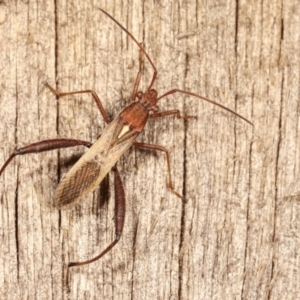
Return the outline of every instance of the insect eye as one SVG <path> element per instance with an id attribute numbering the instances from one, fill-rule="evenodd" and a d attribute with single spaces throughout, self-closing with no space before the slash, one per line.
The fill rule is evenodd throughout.
<path id="1" fill-rule="evenodd" d="M 136 96 L 137 96 L 138 99 L 141 99 L 143 95 L 143 92 L 142 91 L 138 91 Z"/>

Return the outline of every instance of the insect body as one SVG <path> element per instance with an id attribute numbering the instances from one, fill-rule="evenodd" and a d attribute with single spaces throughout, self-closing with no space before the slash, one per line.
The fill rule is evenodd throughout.
<path id="1" fill-rule="evenodd" d="M 135 103 L 123 110 L 118 117 L 111 122 L 104 130 L 101 136 L 93 145 L 87 153 L 83 155 L 62 180 L 56 191 L 55 200 L 59 207 L 66 208 L 70 205 L 73 205 L 86 197 L 88 193 L 89 193 L 97 188 L 103 179 L 119 159 L 122 154 L 132 145 L 134 141 L 145 125 L 147 118 L 148 111 L 146 110 L 143 124 L 139 125 L 135 123 L 140 123 L 140 119 L 137 119 L 138 122 L 131 124 L 131 128 L 126 119 L 132 106 L 139 106 Z"/>
<path id="2" fill-rule="evenodd" d="M 132 103 L 120 112 L 116 118 L 110 122 L 107 114 L 103 107 L 99 98 L 95 92 L 88 90 L 74 92 L 60 93 L 47 84 L 51 91 L 60 97 L 72 94 L 87 93 L 91 94 L 105 122 L 108 124 L 97 141 L 93 144 L 86 141 L 71 139 L 58 139 L 41 141 L 15 150 L 4 164 L 0 170 L 0 176 L 15 156 L 25 154 L 45 151 L 82 145 L 90 148 L 71 169 L 61 181 L 56 191 L 54 200 L 57 206 L 61 209 L 70 207 L 82 200 L 91 192 L 97 188 L 103 179 L 112 168 L 114 172 L 115 200 L 115 214 L 114 218 L 115 226 L 115 240 L 103 251 L 97 256 L 92 259 L 82 262 L 75 262 L 69 263 L 68 267 L 78 266 L 90 263 L 100 258 L 108 252 L 119 240 L 123 229 L 125 214 L 125 195 L 123 185 L 118 171 L 115 165 L 123 153 L 132 145 L 136 147 L 164 152 L 166 156 L 168 171 L 168 186 L 175 195 L 181 197 L 181 195 L 175 191 L 172 184 L 169 155 L 168 151 L 162 146 L 135 142 L 136 138 L 143 130 L 148 118 L 156 118 L 171 115 L 181 116 L 177 109 L 160 112 L 157 103 L 162 98 L 175 93 L 181 93 L 196 97 L 218 106 L 241 118 L 251 124 L 247 119 L 220 104 L 191 92 L 177 89 L 173 89 L 158 97 L 157 91 L 152 88 L 157 76 L 157 71 L 151 59 L 145 50 L 132 35 L 132 34 L 104 10 L 99 9 L 104 13 L 126 32 L 137 45 L 140 50 L 140 66 L 134 86 L 132 96 Z M 141 75 L 141 55 L 145 55 L 154 70 L 151 82 L 148 88 L 145 92 L 138 91 Z"/>

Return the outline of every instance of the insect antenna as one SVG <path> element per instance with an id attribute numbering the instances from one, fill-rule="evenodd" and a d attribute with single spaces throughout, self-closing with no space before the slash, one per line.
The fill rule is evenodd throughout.
<path id="1" fill-rule="evenodd" d="M 108 13 L 104 10 L 98 7 L 98 9 L 102 11 L 105 14 L 113 21 L 124 31 L 126 32 L 137 45 L 140 49 L 145 55 L 152 67 L 154 71 L 152 79 L 150 84 L 148 88 L 148 92 L 150 90 L 156 79 L 157 75 L 157 70 L 153 62 L 146 51 L 143 47 L 130 32 L 113 17 Z M 228 111 L 229 112 L 242 119 L 248 123 L 252 125 L 253 125 L 251 122 L 242 116 L 228 108 L 214 101 L 196 94 L 191 92 L 186 91 L 177 89 L 173 89 L 160 96 L 157 100 L 157 101 L 166 96 L 177 92 L 193 96 L 203 100 L 220 107 L 221 108 Z"/>
<path id="2" fill-rule="evenodd" d="M 219 103 L 204 97 L 194 93 L 183 90 L 177 89 L 173 89 L 163 94 L 162 96 L 158 97 L 157 101 L 171 94 L 173 94 L 177 92 L 193 96 L 210 103 L 219 107 L 229 112 L 242 119 L 251 125 L 254 125 L 251 122 L 239 114 L 228 108 L 220 104 Z"/>
<path id="3" fill-rule="evenodd" d="M 142 46 L 130 32 L 113 17 L 104 10 L 98 7 L 98 9 L 102 11 L 105 14 L 118 25 L 121 29 L 127 33 L 127 35 L 131 37 L 131 38 L 137 45 L 140 49 L 145 55 L 152 67 L 154 71 L 151 82 L 148 88 L 148 92 L 150 90 L 154 83 L 156 79 L 157 75 L 157 70 L 153 62 L 150 57 L 146 51 Z"/>

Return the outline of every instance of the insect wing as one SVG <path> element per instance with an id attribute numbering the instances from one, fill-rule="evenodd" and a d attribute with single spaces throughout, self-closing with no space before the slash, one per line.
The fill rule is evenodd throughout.
<path id="1" fill-rule="evenodd" d="M 115 120 L 110 123 L 104 130 L 101 136 L 93 145 L 78 161 L 62 179 L 56 191 L 54 200 L 56 205 L 61 209 L 69 208 L 85 198 L 87 194 L 96 189 L 107 174 L 120 157 L 132 144 L 139 133 L 130 130 L 129 126 L 125 124 L 123 120 L 118 116 Z"/>

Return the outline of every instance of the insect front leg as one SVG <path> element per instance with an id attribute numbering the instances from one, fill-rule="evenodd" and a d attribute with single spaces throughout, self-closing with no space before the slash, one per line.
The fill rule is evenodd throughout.
<path id="1" fill-rule="evenodd" d="M 87 93 L 91 93 L 92 96 L 103 118 L 106 123 L 109 124 L 110 122 L 110 120 L 102 104 L 100 99 L 96 93 L 92 90 L 86 90 L 70 92 L 60 92 L 52 87 L 47 83 L 44 84 L 58 97 L 61 97 L 69 95 L 80 94 Z"/>
<path id="2" fill-rule="evenodd" d="M 80 266 L 88 264 L 93 262 L 101 258 L 115 246 L 119 241 L 122 234 L 124 224 L 125 216 L 125 209 L 126 204 L 125 193 L 122 181 L 119 173 L 116 166 L 113 169 L 114 175 L 114 179 L 115 201 L 115 212 L 114 216 L 115 228 L 115 240 L 103 251 L 97 256 L 89 260 L 82 262 L 71 262 L 68 264 L 67 275 L 67 287 L 69 282 L 69 268 L 76 266 Z"/>
<path id="3" fill-rule="evenodd" d="M 92 143 L 86 141 L 71 139 L 53 139 L 49 140 L 46 140 L 34 143 L 31 144 L 14 150 L 14 151 L 7 160 L 4 164 L 0 170 L 0 176 L 15 156 L 33 153 L 37 153 L 47 151 L 63 148 L 73 147 L 82 145 L 87 147 L 91 147 Z"/>
<path id="4" fill-rule="evenodd" d="M 132 101 L 135 101 L 137 94 L 141 78 L 142 74 L 142 52 L 140 48 L 139 55 L 139 70 L 137 74 L 133 89 L 132 96 Z"/>
<path id="5" fill-rule="evenodd" d="M 138 148 L 150 150 L 161 151 L 165 153 L 166 155 L 167 166 L 168 172 L 168 179 L 167 186 L 171 191 L 174 194 L 178 197 L 183 199 L 184 197 L 174 189 L 174 188 L 171 175 L 171 166 L 170 161 L 169 152 L 166 148 L 159 145 L 143 143 L 134 142 L 133 145 Z"/>

